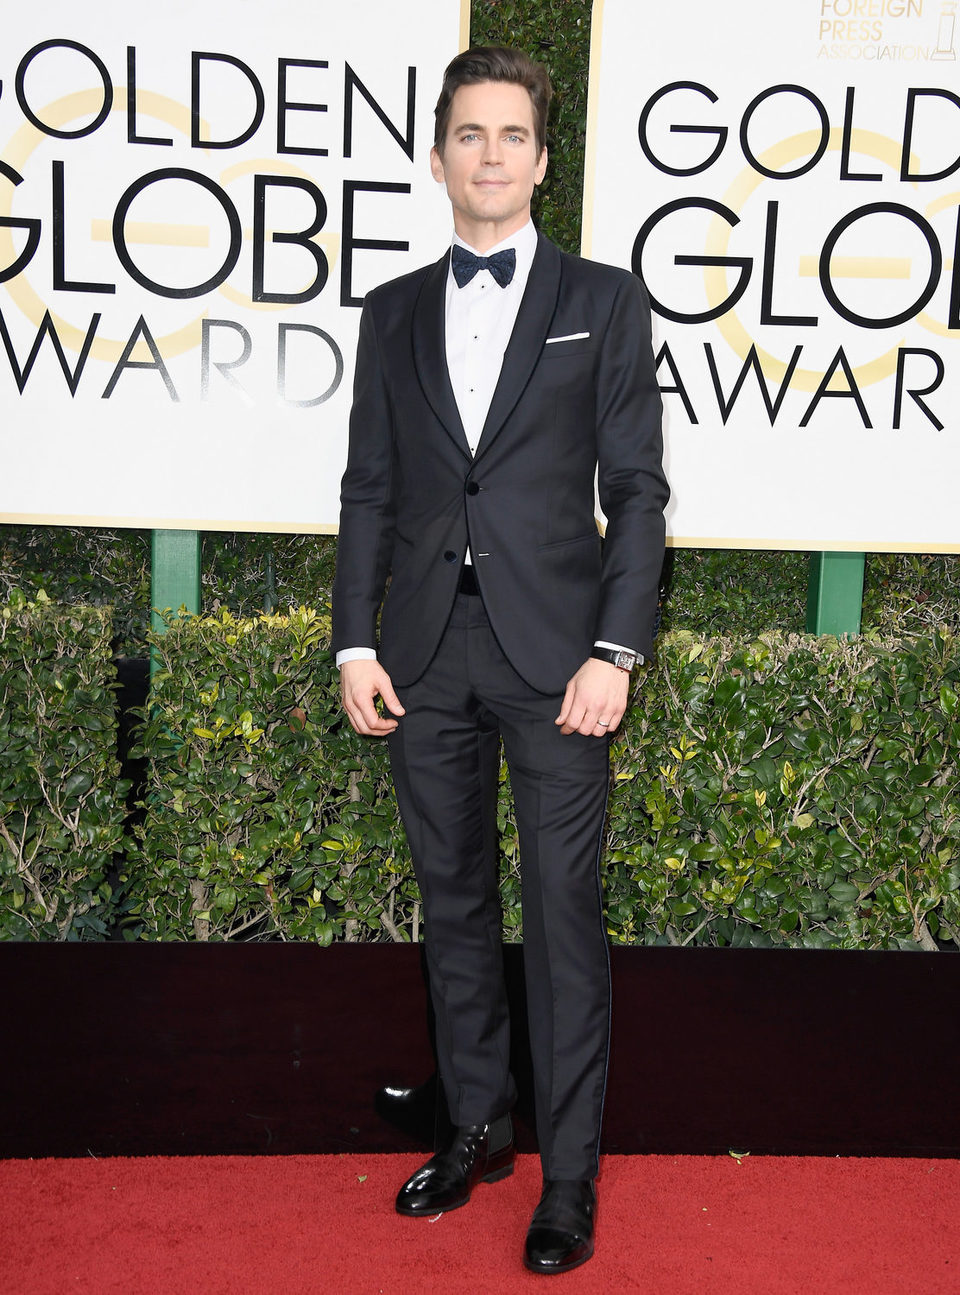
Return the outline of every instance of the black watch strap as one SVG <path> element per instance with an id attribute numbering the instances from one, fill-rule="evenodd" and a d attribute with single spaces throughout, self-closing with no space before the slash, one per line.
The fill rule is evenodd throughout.
<path id="1" fill-rule="evenodd" d="M 590 654 L 592 658 L 604 661 L 614 665 L 618 668 L 630 672 L 637 663 L 642 662 L 643 658 L 636 653 L 623 649 L 617 649 L 595 646 Z"/>

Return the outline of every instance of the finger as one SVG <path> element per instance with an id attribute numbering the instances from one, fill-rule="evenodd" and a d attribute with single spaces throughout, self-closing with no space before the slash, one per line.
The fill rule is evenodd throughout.
<path id="1" fill-rule="evenodd" d="M 568 687 L 563 707 L 556 723 L 561 726 L 561 730 L 565 735 L 575 731 L 582 717 L 583 705 L 577 700 L 575 686 L 572 682 Z"/>
<path id="2" fill-rule="evenodd" d="M 359 717 L 353 705 L 352 700 L 342 679 L 340 690 L 342 707 L 354 731 L 360 732 L 358 725 Z"/>
<path id="3" fill-rule="evenodd" d="M 391 684 L 385 682 L 381 687 L 381 695 L 388 710 L 394 715 L 405 715 L 405 709 L 396 694 Z"/>
<path id="4" fill-rule="evenodd" d="M 354 715 L 356 715 L 358 731 L 366 735 L 377 735 L 391 731 L 396 725 L 396 721 L 381 717 L 376 708 L 375 702 L 376 692 L 370 694 L 364 693 L 357 694 L 352 698 Z"/>
<path id="5" fill-rule="evenodd" d="M 357 713 L 356 719 L 347 711 L 352 726 L 357 733 L 364 736 L 386 736 L 399 726 L 397 720 L 377 716 L 372 724 Z"/>
<path id="6" fill-rule="evenodd" d="M 368 714 L 363 716 L 363 726 L 360 731 L 369 736 L 382 736 L 394 731 L 398 725 L 398 721 L 393 718 L 381 716 L 378 712 L 374 711 L 371 719 Z"/>
<path id="7" fill-rule="evenodd" d="M 367 725 L 358 708 L 350 704 L 345 704 L 344 708 L 351 726 L 355 732 L 361 735 L 370 735 L 367 731 Z"/>
<path id="8" fill-rule="evenodd" d="M 560 712 L 555 722 L 559 726 L 563 726 L 563 731 L 566 733 L 570 731 L 566 726 L 568 715 L 575 693 L 575 686 L 572 680 L 568 684 L 565 691 Z"/>
<path id="9" fill-rule="evenodd" d="M 616 707 L 608 705 L 599 710 L 596 722 L 597 727 L 601 728 L 608 733 L 613 733 L 619 725 L 623 712 Z"/>
<path id="10" fill-rule="evenodd" d="M 564 734 L 569 734 L 583 731 L 583 725 L 585 717 L 585 708 L 581 705 L 579 706 L 574 706 L 568 716 L 566 722 L 561 729 Z M 592 721 L 587 730 L 589 732 L 592 728 Z"/>

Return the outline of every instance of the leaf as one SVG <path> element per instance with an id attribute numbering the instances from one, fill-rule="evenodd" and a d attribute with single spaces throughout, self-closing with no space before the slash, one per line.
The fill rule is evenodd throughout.
<path id="1" fill-rule="evenodd" d="M 64 798 L 68 800 L 84 795 L 93 785 L 93 776 L 88 773 L 79 772 L 69 776 L 63 787 Z"/>

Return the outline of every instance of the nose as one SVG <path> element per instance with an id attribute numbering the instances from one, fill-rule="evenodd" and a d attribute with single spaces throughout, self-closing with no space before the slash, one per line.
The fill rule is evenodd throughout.
<path id="1" fill-rule="evenodd" d="M 490 165 L 497 165 L 501 163 L 502 159 L 502 144 L 498 135 L 486 137 L 483 152 L 483 163 Z"/>

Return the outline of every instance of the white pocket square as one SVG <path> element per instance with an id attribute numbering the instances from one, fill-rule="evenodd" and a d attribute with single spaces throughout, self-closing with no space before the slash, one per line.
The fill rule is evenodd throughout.
<path id="1" fill-rule="evenodd" d="M 586 339 L 590 337 L 590 332 L 579 332 L 572 334 L 547 338 L 545 344 L 549 344 Z"/>

